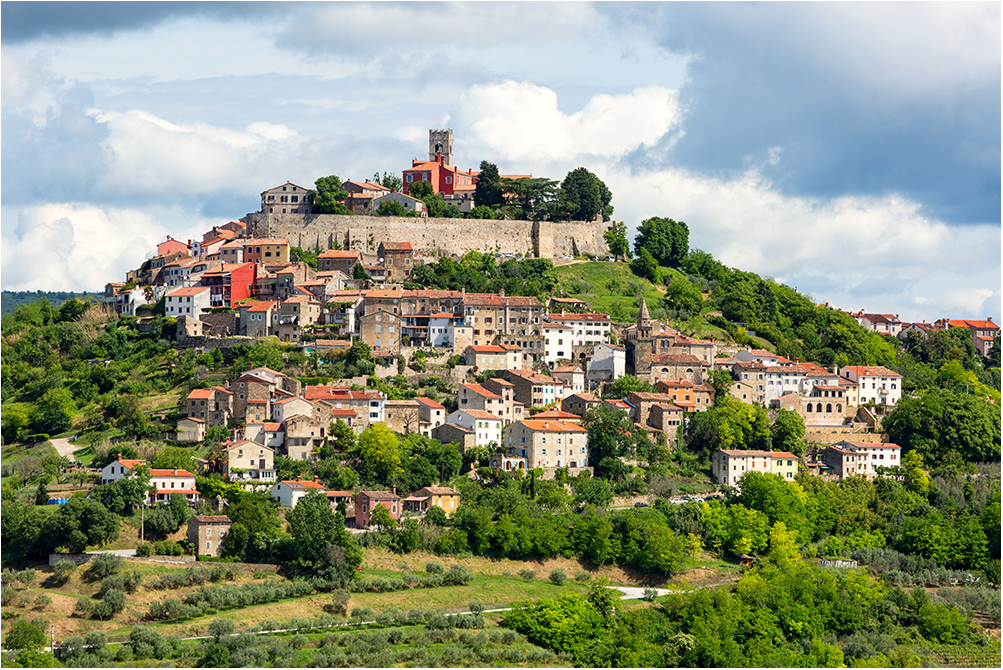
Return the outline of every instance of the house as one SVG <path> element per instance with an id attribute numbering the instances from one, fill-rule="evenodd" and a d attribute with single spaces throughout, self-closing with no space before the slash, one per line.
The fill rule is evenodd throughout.
<path id="1" fill-rule="evenodd" d="M 260 338 L 275 334 L 278 321 L 277 301 L 254 301 L 248 303 L 244 303 L 239 306 L 240 320 L 240 334 L 256 338 Z"/>
<path id="2" fill-rule="evenodd" d="M 196 474 L 184 470 L 176 468 L 172 469 L 150 469 L 151 478 L 150 485 L 152 489 L 149 498 L 151 504 L 155 503 L 168 502 L 173 494 L 178 494 L 184 497 L 190 505 L 195 505 L 199 499 L 199 495 L 196 489 Z"/>
<path id="3" fill-rule="evenodd" d="M 419 423 L 428 423 L 429 429 L 433 429 L 445 422 L 445 407 L 439 403 L 426 397 L 416 397 L 415 399 L 418 403 L 418 409 Z"/>
<path id="4" fill-rule="evenodd" d="M 513 387 L 513 395 L 515 400 L 529 407 L 546 407 L 555 402 L 559 403 L 565 395 L 563 382 L 553 378 L 525 369 L 500 370 L 501 378 L 509 382 Z M 491 380 L 487 380 L 485 384 L 489 389 Z"/>
<path id="5" fill-rule="evenodd" d="M 461 301 L 466 324 L 472 326 L 473 345 L 487 345 L 492 343 L 497 335 L 505 333 L 512 336 L 529 336 L 540 335 L 541 322 L 545 307 L 536 297 L 507 296 L 502 292 L 498 294 L 479 294 L 465 293 Z M 541 359 L 544 351 L 539 351 L 538 355 Z"/>
<path id="6" fill-rule="evenodd" d="M 215 307 L 230 307 L 251 298 L 255 290 L 257 278 L 257 263 L 243 263 L 241 264 L 225 264 L 216 269 L 203 273 L 200 280 L 202 286 L 210 287 L 210 306 Z"/>
<path id="7" fill-rule="evenodd" d="M 652 403 L 648 410 L 648 421 L 645 428 L 652 428 L 664 434 L 669 445 L 675 445 L 677 441 L 679 428 L 684 422 L 684 416 L 688 410 L 670 402 Z"/>
<path id="8" fill-rule="evenodd" d="M 842 445 L 831 445 L 815 452 L 809 456 L 819 468 L 821 474 L 827 478 L 833 478 L 841 480 L 853 476 L 868 477 L 870 470 L 868 462 L 871 456 L 871 451 L 858 451 L 854 448 Z"/>
<path id="9" fill-rule="evenodd" d="M 868 456 L 864 462 L 865 468 L 863 474 L 870 479 L 878 475 L 877 468 L 882 467 L 896 467 L 901 466 L 901 447 L 895 443 L 867 442 L 845 440 L 833 446 L 853 451 L 859 454 Z"/>
<path id="10" fill-rule="evenodd" d="M 518 366 L 521 355 L 521 349 L 511 349 L 505 346 L 497 345 L 469 345 L 464 351 L 464 364 L 482 370 L 506 370 Z"/>
<path id="11" fill-rule="evenodd" d="M 588 459 L 588 431 L 579 425 L 557 421 L 523 419 L 507 426 L 503 432 L 504 455 L 500 457 L 496 455 L 492 457 L 492 467 L 507 470 L 543 468 L 553 470 L 557 468 L 567 467 L 574 471 L 586 466 Z"/>
<path id="12" fill-rule="evenodd" d="M 902 323 L 897 314 L 878 314 L 866 313 L 862 311 L 855 313 L 850 312 L 850 316 L 854 317 L 860 325 L 869 330 L 882 334 L 897 337 L 902 328 Z"/>
<path id="13" fill-rule="evenodd" d="M 275 484 L 274 451 L 270 448 L 253 441 L 245 439 L 232 444 L 224 450 L 226 456 L 223 467 L 223 474 L 228 477 L 234 482 L 250 487 L 258 485 L 264 485 L 270 487 Z"/>
<path id="14" fill-rule="evenodd" d="M 355 498 L 355 515 L 356 527 L 361 528 L 368 527 L 373 511 L 379 504 L 386 507 L 395 521 L 399 521 L 401 513 L 401 498 L 394 491 L 360 491 Z"/>
<path id="15" fill-rule="evenodd" d="M 295 415 L 288 418 L 282 423 L 285 433 L 285 450 L 289 458 L 295 460 L 307 460 L 312 461 L 316 460 L 316 451 L 323 443 L 329 422 L 318 421 L 311 415 Z"/>
<path id="16" fill-rule="evenodd" d="M 996 337 L 999 333 L 999 326 L 992 321 L 991 317 L 987 317 L 986 321 L 970 320 L 947 320 L 947 326 L 952 328 L 957 327 L 966 328 L 970 330 L 972 334 L 972 341 L 978 353 L 984 357 L 988 357 L 991 348 Z M 937 322 L 943 324 L 943 320 Z"/>
<path id="17" fill-rule="evenodd" d="M 311 401 L 322 400 L 332 407 L 332 420 L 340 416 L 333 410 L 350 409 L 354 410 L 358 417 L 358 430 L 362 430 L 371 424 L 385 421 L 385 406 L 386 398 L 382 392 L 370 389 L 358 391 L 345 387 L 320 385 L 316 386 L 307 386 L 304 390 L 304 397 Z"/>
<path id="18" fill-rule="evenodd" d="M 459 409 L 480 410 L 499 416 L 507 424 L 522 418 L 525 406 L 521 403 L 514 402 L 514 388 L 512 384 L 500 378 L 487 379 L 485 385 L 458 383 L 457 388 L 457 401 Z"/>
<path id="19" fill-rule="evenodd" d="M 228 425 L 233 412 L 233 393 L 222 387 L 214 386 L 207 389 L 193 389 L 186 398 L 186 407 L 189 418 L 196 418 L 204 420 L 208 426 Z"/>
<path id="20" fill-rule="evenodd" d="M 577 415 L 578 417 L 582 417 L 589 408 L 601 404 L 601 400 L 597 398 L 591 393 L 583 393 L 585 392 L 571 395 L 564 398 L 561 403 L 561 411 Z"/>
<path id="21" fill-rule="evenodd" d="M 626 351 L 624 347 L 610 344 L 599 344 L 594 347 L 587 367 L 586 376 L 591 388 L 600 383 L 610 383 L 626 374 Z"/>
<path id="22" fill-rule="evenodd" d="M 391 430 L 397 433 L 406 435 L 419 432 L 420 414 L 420 403 L 415 399 L 409 400 L 385 400 L 385 424 Z"/>
<path id="23" fill-rule="evenodd" d="M 624 400 L 631 407 L 630 418 L 637 424 L 643 427 L 649 426 L 649 413 L 653 404 L 660 404 L 675 405 L 673 395 L 667 394 L 644 392 L 630 392 Z"/>
<path id="24" fill-rule="evenodd" d="M 284 429 L 280 423 L 276 422 L 259 422 L 255 423 L 246 423 L 244 431 L 244 438 L 269 448 L 273 450 L 282 448 L 285 443 L 285 436 Z"/>
<path id="25" fill-rule="evenodd" d="M 502 435 L 503 419 L 496 415 L 482 410 L 470 409 L 459 409 L 449 415 L 446 419 L 446 423 L 458 425 L 473 431 L 475 436 L 474 445 L 479 446 L 500 445 L 502 441 Z"/>
<path id="26" fill-rule="evenodd" d="M 385 202 L 396 202 L 402 205 L 407 212 L 413 212 L 422 217 L 427 216 L 427 207 L 423 201 L 398 192 L 388 192 L 375 197 L 371 200 L 371 205 L 374 212 L 378 212 L 381 204 Z"/>
<path id="27" fill-rule="evenodd" d="M 608 342 L 610 338 L 611 324 L 609 316 L 604 314 L 588 312 L 584 313 L 569 313 L 562 311 L 558 313 L 548 313 L 543 316 L 545 321 L 567 325 L 571 329 L 568 335 L 570 339 L 569 344 L 581 346 L 586 345 L 594 345 Z"/>
<path id="28" fill-rule="evenodd" d="M 206 420 L 193 417 L 187 417 L 177 421 L 177 434 L 176 439 L 180 442 L 201 442 L 205 439 L 206 429 Z"/>
<path id="29" fill-rule="evenodd" d="M 343 273 L 350 278 L 354 276 L 355 265 L 362 262 L 362 253 L 359 251 L 347 250 L 328 250 L 321 252 L 318 256 L 318 272 L 339 271 Z"/>
<path id="30" fill-rule="evenodd" d="M 367 181 L 361 182 L 349 180 L 341 183 L 342 189 L 349 193 L 344 203 L 353 214 L 364 215 L 374 215 L 374 210 L 372 204 L 374 198 L 388 193 L 392 190 L 380 184 Z"/>
<path id="31" fill-rule="evenodd" d="M 661 353 L 650 356 L 648 373 L 652 382 L 680 380 L 686 380 L 696 384 L 701 384 L 711 369 L 711 363 L 689 353 Z"/>
<path id="32" fill-rule="evenodd" d="M 455 443 L 461 454 L 464 454 L 468 448 L 475 446 L 476 435 L 474 429 L 461 426 L 457 424 L 444 423 L 437 427 L 431 430 L 431 437 L 443 444 Z"/>
<path id="33" fill-rule="evenodd" d="M 271 407 L 271 415 L 272 421 L 280 423 L 293 416 L 302 415 L 310 417 L 314 417 L 314 403 L 301 396 L 292 396 L 292 397 L 277 399 L 272 402 Z"/>
<path id="34" fill-rule="evenodd" d="M 200 555 L 218 557 L 222 556 L 222 540 L 229 533 L 232 523 L 229 517 L 221 515 L 194 515 L 188 520 L 187 533 L 187 539 L 194 546 L 196 557 Z"/>
<path id="35" fill-rule="evenodd" d="M 775 474 L 787 481 L 793 481 L 798 471 L 799 458 L 794 454 L 787 452 L 771 452 L 755 450 L 719 450 L 712 458 L 712 474 L 720 484 L 736 487 L 742 475 L 748 472 L 759 472 L 765 474 Z"/>
<path id="36" fill-rule="evenodd" d="M 299 342 L 303 327 L 319 323 L 322 307 L 320 303 L 313 299 L 304 295 L 295 295 L 285 299 L 279 306 L 277 335 L 283 342 Z"/>
<path id="37" fill-rule="evenodd" d="M 709 369 L 716 357 L 716 343 L 712 340 L 701 340 L 684 336 L 666 322 L 651 319 L 646 303 L 642 298 L 637 321 L 623 329 L 622 335 L 627 347 L 627 371 L 641 377 L 651 376 L 658 379 L 676 379 L 687 378 L 696 383 L 702 382 L 702 375 L 699 379 L 689 376 L 695 373 L 695 369 L 687 376 L 678 375 L 670 376 L 670 372 L 661 370 L 665 363 L 675 362 L 682 365 L 684 359 L 658 358 L 677 355 L 691 356 L 701 361 Z"/>
<path id="38" fill-rule="evenodd" d="M 459 506 L 461 496 L 460 492 L 451 487 L 435 486 L 426 486 L 413 493 L 407 500 L 413 501 L 408 511 L 419 512 L 425 512 L 431 507 L 440 507 L 448 518 Z"/>
<path id="39" fill-rule="evenodd" d="M 567 395 L 571 394 L 582 393 L 586 390 L 585 385 L 585 372 L 576 366 L 563 366 L 554 368 L 551 372 L 552 377 L 564 383 L 564 393 Z"/>
<path id="40" fill-rule="evenodd" d="M 882 366 L 846 366 L 839 371 L 841 376 L 857 385 L 859 404 L 865 404 L 870 403 L 882 405 L 893 406 L 901 399 L 901 385 L 902 375 Z"/>
<path id="41" fill-rule="evenodd" d="M 401 343 L 402 327 L 402 317 L 384 308 L 379 308 L 372 312 L 367 309 L 365 314 L 358 319 L 360 326 L 360 339 L 371 347 L 394 349 L 398 349 Z"/>
<path id="42" fill-rule="evenodd" d="M 265 264 L 288 264 L 290 260 L 290 246 L 287 239 L 279 238 L 252 238 L 246 240 L 243 245 L 243 262 L 249 262 Z"/>
<path id="43" fill-rule="evenodd" d="M 261 192 L 261 212 L 268 214 L 311 214 L 310 196 L 310 190 L 289 182 L 284 184 Z"/>
<path id="44" fill-rule="evenodd" d="M 168 234 L 165 241 L 158 244 L 157 251 L 157 256 L 165 256 L 172 253 L 181 253 L 185 255 L 189 255 L 191 251 L 191 240 L 186 243 L 174 239 Z"/>
<path id="45" fill-rule="evenodd" d="M 412 245 L 408 242 L 381 242 L 378 248 L 377 252 L 382 264 L 393 269 L 392 277 L 402 278 L 410 276 L 413 265 L 413 250 Z"/>
<path id="46" fill-rule="evenodd" d="M 580 425 L 583 416 L 557 409 L 552 409 L 534 414 L 531 418 L 538 420 L 551 420 Z"/>
<path id="47" fill-rule="evenodd" d="M 146 466 L 146 460 L 128 459 L 123 459 L 120 457 L 103 468 L 101 474 L 101 484 L 107 484 L 112 483 L 131 475 L 136 467 L 142 466 Z"/>
<path id="48" fill-rule="evenodd" d="M 709 384 L 697 384 L 684 380 L 660 380 L 655 386 L 658 393 L 672 396 L 672 402 L 676 405 L 683 408 L 687 411 L 698 411 L 707 409 L 713 405 L 714 390 Z"/>
<path id="49" fill-rule="evenodd" d="M 313 480 L 301 480 L 298 476 L 296 480 L 286 480 L 280 481 L 273 486 L 270 493 L 271 497 L 279 502 L 280 506 L 290 508 L 294 508 L 301 499 L 312 493 L 317 492 L 321 494 L 325 493 L 323 486 L 318 483 L 318 477 L 314 476 Z"/>

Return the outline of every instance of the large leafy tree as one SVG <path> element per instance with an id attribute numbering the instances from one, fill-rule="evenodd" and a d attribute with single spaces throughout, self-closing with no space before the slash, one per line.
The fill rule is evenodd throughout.
<path id="1" fill-rule="evenodd" d="M 699 288 L 689 281 L 681 278 L 675 278 L 668 285 L 664 302 L 665 306 L 680 313 L 694 315 L 700 312 L 703 302 L 702 294 Z"/>
<path id="2" fill-rule="evenodd" d="M 804 450 L 803 438 L 805 433 L 805 424 L 803 419 L 796 411 L 780 409 L 771 428 L 773 439 L 773 448 L 778 450 L 791 452 L 800 455 Z"/>
<path id="3" fill-rule="evenodd" d="M 362 462 L 360 470 L 364 478 L 368 476 L 385 485 L 396 483 L 402 476 L 404 472 L 401 466 L 402 452 L 398 438 L 391 430 L 381 423 L 374 423 L 360 434 L 356 447 L 356 451 Z"/>
<path id="4" fill-rule="evenodd" d="M 558 200 L 558 208 L 564 219 L 569 220 L 590 221 L 601 215 L 604 221 L 610 220 L 613 210 L 611 203 L 612 193 L 604 183 L 594 174 L 583 167 L 579 167 L 567 174 L 561 185 L 561 189 Z"/>
<path id="5" fill-rule="evenodd" d="M 486 161 L 481 161 L 479 168 L 479 173 L 475 184 L 474 201 L 476 205 L 493 207 L 503 204 L 504 196 L 497 165 Z"/>
<path id="6" fill-rule="evenodd" d="M 315 189 L 310 194 L 312 208 L 315 213 L 326 214 L 350 214 L 351 212 L 343 202 L 349 195 L 341 186 L 341 179 L 335 175 L 318 178 L 315 183 Z"/>
<path id="7" fill-rule="evenodd" d="M 708 455 L 715 453 L 719 449 L 756 449 L 769 450 L 772 443 L 769 419 L 765 408 L 747 404 L 730 397 L 724 397 L 718 401 L 714 407 L 694 415 L 685 429 L 688 449 Z"/>
<path id="8" fill-rule="evenodd" d="M 506 202 L 512 208 L 516 210 L 520 218 L 536 220 L 546 218 L 552 209 L 551 205 L 556 201 L 558 190 L 558 182 L 544 177 L 526 177 L 524 178 L 500 178 L 499 182 Z"/>
<path id="9" fill-rule="evenodd" d="M 946 390 L 930 390 L 911 398 L 903 398 L 885 419 L 883 425 L 893 442 L 902 446 L 904 452 L 914 449 L 935 465 L 941 462 L 951 450 L 955 451 L 965 460 L 971 462 L 983 462 L 998 461 L 1000 457 L 1001 435 L 1000 411 L 998 406 L 984 398 Z"/>
<path id="10" fill-rule="evenodd" d="M 613 222 L 610 226 L 608 230 L 604 232 L 604 238 L 611 253 L 617 258 L 621 258 L 625 259 L 630 257 L 630 246 L 627 238 L 626 229 L 626 225 L 622 222 Z"/>
<path id="11" fill-rule="evenodd" d="M 97 500 L 87 499 L 81 496 L 76 496 L 60 507 L 58 511 L 50 516 L 42 529 L 41 538 L 45 551 L 60 547 L 64 547 L 72 553 L 82 553 L 87 546 L 100 545 L 118 537 L 120 519 Z"/>
<path id="12" fill-rule="evenodd" d="M 647 249 L 660 265 L 670 267 L 679 267 L 686 258 L 689 251 L 688 245 L 689 233 L 687 224 L 667 218 L 657 217 L 652 217 L 641 222 L 635 241 L 635 252 L 639 254 L 641 249 Z"/>
<path id="13" fill-rule="evenodd" d="M 334 512 L 326 496 L 318 492 L 314 492 L 300 500 L 295 507 L 286 514 L 289 532 L 295 542 L 300 558 L 308 562 L 316 569 L 331 569 L 343 576 L 347 574 L 361 563 L 361 552 L 356 542 L 344 528 L 344 518 Z"/>

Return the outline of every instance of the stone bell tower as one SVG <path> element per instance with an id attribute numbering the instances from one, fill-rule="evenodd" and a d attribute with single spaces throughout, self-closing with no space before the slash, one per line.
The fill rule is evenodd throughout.
<path id="1" fill-rule="evenodd" d="M 452 166 L 453 150 L 453 131 L 450 129 L 437 130 L 429 129 L 429 161 L 435 161 L 439 153 L 442 153 L 444 165 L 448 166 Z"/>

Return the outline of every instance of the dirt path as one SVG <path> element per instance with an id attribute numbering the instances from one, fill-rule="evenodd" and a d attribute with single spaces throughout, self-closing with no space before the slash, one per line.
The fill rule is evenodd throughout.
<path id="1" fill-rule="evenodd" d="M 56 438 L 54 439 L 50 439 L 50 442 L 57 451 L 59 456 L 69 458 L 67 459 L 73 460 L 73 454 L 78 448 L 66 438 Z"/>

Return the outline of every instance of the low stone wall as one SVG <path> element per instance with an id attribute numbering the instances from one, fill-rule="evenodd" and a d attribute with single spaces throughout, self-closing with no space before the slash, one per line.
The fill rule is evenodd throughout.
<path id="1" fill-rule="evenodd" d="M 68 560 L 73 562 L 77 565 L 81 565 L 89 562 L 95 555 L 93 554 L 80 554 L 58 553 L 49 554 L 48 563 L 50 566 L 54 566 L 56 562 L 61 561 Z"/>
<path id="2" fill-rule="evenodd" d="M 170 556 L 154 555 L 148 556 L 136 556 L 124 557 L 128 561 L 149 562 L 182 565 L 192 564 L 196 560 L 194 556 L 190 555 Z"/>
<path id="3" fill-rule="evenodd" d="M 829 445 L 846 440 L 850 440 L 859 442 L 876 443 L 887 442 L 889 438 L 886 433 L 878 433 L 864 432 L 864 428 L 859 428 L 860 424 L 854 424 L 858 427 L 852 431 L 849 427 L 830 428 L 832 429 L 807 427 L 804 437 L 805 442 Z"/>

